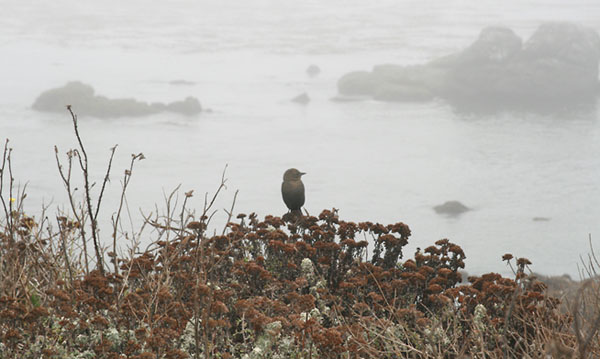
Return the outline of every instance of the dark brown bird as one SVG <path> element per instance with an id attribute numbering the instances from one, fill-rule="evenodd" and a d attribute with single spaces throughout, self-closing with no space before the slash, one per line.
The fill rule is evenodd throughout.
<path id="1" fill-rule="evenodd" d="M 306 174 L 294 168 L 290 168 L 284 173 L 282 187 L 281 186 L 282 196 L 284 201 L 287 207 L 293 212 L 300 212 L 301 214 L 301 209 L 305 202 L 305 189 L 302 181 L 301 180 L 301 176 Z"/>

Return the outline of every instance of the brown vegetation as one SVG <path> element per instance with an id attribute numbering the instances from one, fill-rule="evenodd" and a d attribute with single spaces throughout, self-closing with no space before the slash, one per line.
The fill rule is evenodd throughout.
<path id="1" fill-rule="evenodd" d="M 40 221 L 28 216 L 21 205 L 26 193 L 14 194 L 9 150 L 6 145 L 0 175 L 0 183 L 8 182 L 8 187 L 0 187 L 0 197 L 5 215 L 0 224 L 0 357 L 7 358 L 295 358 L 526 358 L 589 358 L 600 356 L 598 286 L 591 280 L 582 287 L 570 312 L 560 311 L 560 300 L 546 295 L 544 284 L 525 273 L 530 261 L 505 255 L 503 259 L 516 265 L 514 280 L 494 273 L 470 277 L 469 284 L 460 284 L 465 255 L 460 247 L 444 238 L 405 261 L 402 251 L 411 233 L 407 224 L 352 223 L 339 219 L 336 210 L 325 210 L 317 217 L 307 216 L 288 221 L 275 216 L 231 215 L 222 234 L 208 234 L 213 201 L 225 184 L 224 178 L 212 201 L 208 199 L 199 216 L 185 207 L 191 191 L 177 209 L 168 197 L 166 215 L 145 218 L 145 224 L 155 229 L 156 237 L 147 249 L 139 252 L 136 235 L 129 255 L 118 256 L 115 248 L 106 254 L 96 233 L 99 198 L 93 203 L 88 187 L 83 206 L 72 205 L 72 214 L 56 216 L 56 227 L 44 215 Z M 144 156 L 134 155 L 123 185 L 123 193 L 134 162 Z M 92 241 L 95 254 L 87 254 L 87 241 Z M 118 219 L 114 219 L 113 238 L 116 242 Z M 114 264 L 112 271 L 104 263 L 104 257 Z M 87 159 L 80 162 L 87 177 Z M 81 151 L 70 154 L 77 159 Z"/>

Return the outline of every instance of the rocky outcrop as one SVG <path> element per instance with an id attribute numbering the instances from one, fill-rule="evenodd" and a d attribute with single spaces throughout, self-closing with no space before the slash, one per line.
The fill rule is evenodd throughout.
<path id="1" fill-rule="evenodd" d="M 304 92 L 291 99 L 291 101 L 300 104 L 305 105 L 309 103 L 310 102 L 310 98 L 306 92 Z"/>
<path id="2" fill-rule="evenodd" d="M 199 101 L 193 97 L 189 97 L 183 100 L 166 104 L 162 103 L 148 103 L 129 98 L 121 99 L 110 99 L 104 96 L 96 95 L 94 89 L 89 85 L 79 82 L 69 82 L 65 86 L 48 90 L 42 93 L 36 100 L 32 106 L 33 109 L 46 112 L 60 112 L 64 111 L 66 105 L 71 105 L 75 107 L 80 114 L 104 118 L 107 117 L 121 117 L 126 116 L 130 117 L 143 116 L 154 114 L 165 111 L 169 111 L 186 115 L 194 115 L 203 111 Z"/>
<path id="3" fill-rule="evenodd" d="M 595 99 L 599 92 L 598 65 L 600 58 L 600 37 L 594 29 L 570 23 L 548 23 L 540 26 L 525 43 L 510 29 L 503 27 L 489 27 L 484 29 L 477 40 L 463 51 L 419 65 L 408 66 L 390 65 L 378 65 L 371 72 L 361 71 L 345 74 L 338 82 L 339 94 L 346 96 L 366 96 L 383 101 L 428 101 L 436 97 L 443 98 L 455 104 L 472 105 L 540 105 L 573 103 Z"/>
<path id="4" fill-rule="evenodd" d="M 452 216 L 456 216 L 461 214 L 470 210 L 471 209 L 458 201 L 448 201 L 443 204 L 439 205 L 433 207 L 436 213 L 448 215 Z"/>
<path id="5" fill-rule="evenodd" d="M 307 75 L 311 77 L 315 77 L 320 74 L 321 70 L 317 65 L 313 64 L 309 65 L 306 70 Z"/>
<path id="6" fill-rule="evenodd" d="M 174 80 L 169 81 L 170 86 L 171 85 L 178 86 L 191 86 L 196 85 L 196 82 L 187 80 L 179 79 Z"/>

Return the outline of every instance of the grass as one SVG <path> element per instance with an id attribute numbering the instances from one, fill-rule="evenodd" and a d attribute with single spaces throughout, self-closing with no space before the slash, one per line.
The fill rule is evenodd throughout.
<path id="1" fill-rule="evenodd" d="M 586 277 L 575 294 L 563 300 L 548 292 L 545 284 L 529 273 L 530 261 L 507 254 L 502 257 L 515 269 L 512 279 L 493 273 L 470 277 L 468 284 L 461 284 L 461 273 L 466 257 L 461 247 L 444 238 L 405 260 L 403 250 L 411 235 L 407 224 L 356 223 L 339 219 L 336 209 L 322 211 L 318 217 L 234 215 L 235 198 L 222 233 L 208 233 L 215 200 L 226 183 L 224 174 L 214 195 L 206 198 L 204 207 L 199 212 L 186 207 L 192 192 L 184 193 L 182 204 L 175 200 L 176 190 L 167 198 L 165 214 L 144 217 L 144 224 L 137 233 L 124 232 L 119 225 L 127 187 L 136 162 L 143 159 L 143 154 L 134 154 L 123 178 L 119 209 L 112 216 L 110 245 L 103 247 L 98 228 L 98 216 L 115 149 L 111 153 L 103 183 L 95 190 L 88 180 L 91 162 L 78 131 L 77 116 L 69 109 L 78 145 L 63 160 L 56 149 L 57 166 L 69 197 L 69 210 L 51 215 L 45 210 L 39 220 L 28 215 L 23 205 L 27 189 L 15 189 L 11 163 L 11 150 L 6 141 L 0 168 L 0 200 L 4 214 L 0 222 L 0 358 L 440 358 L 600 358 L 600 291 L 595 269 L 600 267 L 592 254 L 585 268 Z M 84 194 L 76 198 L 75 175 L 79 175 Z M 121 255 L 117 242 L 128 247 Z M 143 250 L 139 244 L 151 243 Z"/>

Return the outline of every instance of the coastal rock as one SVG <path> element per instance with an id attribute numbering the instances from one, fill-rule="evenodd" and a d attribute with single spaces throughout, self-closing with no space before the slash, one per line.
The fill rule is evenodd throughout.
<path id="1" fill-rule="evenodd" d="M 186 115 L 194 115 L 203 111 L 199 101 L 193 97 L 189 97 L 184 100 L 167 104 L 161 103 L 152 103 L 150 104 L 130 98 L 116 99 L 110 99 L 104 96 L 96 95 L 92 86 L 79 82 L 69 82 L 65 86 L 48 90 L 44 92 L 37 98 L 32 106 L 33 109 L 45 112 L 60 112 L 64 111 L 66 105 L 72 105 L 79 113 L 102 118 L 127 116 L 132 117 L 150 115 L 165 111 L 175 112 Z"/>
<path id="2" fill-rule="evenodd" d="M 448 201 L 443 204 L 439 205 L 433 207 L 436 213 L 440 214 L 453 215 L 451 216 L 459 215 L 470 210 L 471 209 L 458 201 Z"/>
<path id="3" fill-rule="evenodd" d="M 291 99 L 291 101 L 296 103 L 305 105 L 309 103 L 310 102 L 310 98 L 306 92 L 303 93 Z"/>
<path id="4" fill-rule="evenodd" d="M 358 95 L 374 95 L 379 86 L 383 85 L 386 81 L 382 81 L 383 83 L 378 82 L 374 74 L 366 71 L 355 71 L 344 75 L 339 79 L 337 84 L 339 93 L 345 95 L 355 96 Z"/>
<path id="5" fill-rule="evenodd" d="M 536 278 L 542 282 L 547 285 L 547 293 L 551 296 L 559 298 L 566 298 L 568 303 L 572 303 L 576 297 L 579 289 L 582 284 L 582 282 L 574 280 L 568 275 L 566 274 L 559 276 L 549 276 L 543 275 L 539 273 L 532 273 Z"/>
<path id="6" fill-rule="evenodd" d="M 570 23 L 556 22 L 541 25 L 527 41 L 523 42 L 511 29 L 503 27 L 490 27 L 483 29 L 476 41 L 464 50 L 420 65 L 403 66 L 390 64 L 375 66 L 371 72 L 359 71 L 348 73 L 338 80 L 338 92 L 343 96 L 368 96 L 373 99 L 384 101 L 428 101 L 437 97 L 445 99 L 455 105 L 498 106 L 548 106 L 593 101 L 599 93 L 598 66 L 600 59 L 600 37 L 596 31 L 590 28 Z"/>
<path id="7" fill-rule="evenodd" d="M 165 106 L 165 109 L 169 111 L 189 115 L 193 115 L 198 113 L 202 111 L 202 108 L 199 100 L 194 97 L 188 97 L 181 101 L 177 101 L 170 103 Z"/>
<path id="8" fill-rule="evenodd" d="M 178 80 L 173 80 L 169 81 L 170 86 L 171 85 L 180 86 L 191 86 L 196 85 L 196 82 L 180 79 L 176 79 Z"/>
<path id="9" fill-rule="evenodd" d="M 306 70 L 307 75 L 311 77 L 315 77 L 320 74 L 321 70 L 317 65 L 313 64 L 311 64 Z"/>

